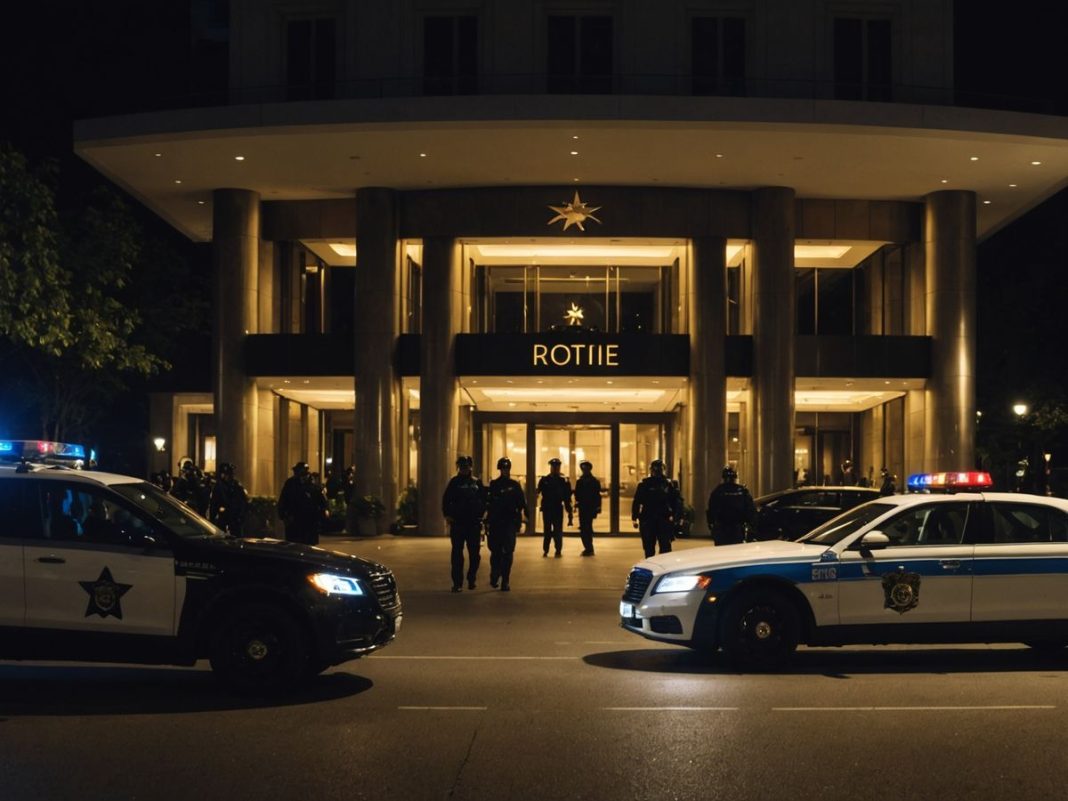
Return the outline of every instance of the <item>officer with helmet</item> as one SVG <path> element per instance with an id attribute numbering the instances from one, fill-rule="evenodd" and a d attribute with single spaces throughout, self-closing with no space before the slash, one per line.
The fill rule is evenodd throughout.
<path id="1" fill-rule="evenodd" d="M 487 544 L 490 551 L 490 587 L 497 588 L 499 582 L 501 591 L 510 591 L 510 575 L 517 539 L 517 535 L 528 513 L 525 495 L 520 484 L 510 477 L 511 461 L 505 456 L 497 461 L 497 468 L 500 472 L 500 476 L 490 482 L 487 495 Z"/>
<path id="2" fill-rule="evenodd" d="M 745 539 L 746 525 L 754 522 L 756 513 L 754 501 L 747 488 L 737 482 L 737 472 L 728 464 L 722 471 L 722 483 L 713 490 L 709 496 L 706 517 L 715 545 L 741 544 Z"/>
<path id="3" fill-rule="evenodd" d="M 248 493 L 235 476 L 234 464 L 224 462 L 220 465 L 216 482 L 212 490 L 209 506 L 210 521 L 234 537 L 242 537 L 242 528 L 248 506 Z"/>
<path id="4" fill-rule="evenodd" d="M 327 514 L 326 500 L 322 493 L 311 481 L 309 466 L 305 461 L 299 461 L 292 468 L 293 475 L 287 479 L 282 488 L 277 505 L 278 514 L 285 524 L 285 540 L 311 545 L 317 545 L 319 540 L 320 527 Z"/>
<path id="5" fill-rule="evenodd" d="M 573 521 L 573 516 L 571 500 L 572 491 L 569 479 L 561 474 L 561 460 L 555 457 L 549 460 L 550 473 L 540 478 L 537 487 L 537 493 L 541 496 L 540 509 L 542 513 L 544 526 L 543 545 L 543 557 L 547 557 L 551 541 L 555 547 L 555 557 L 562 557 L 562 538 L 563 512 L 566 507 L 569 527 Z"/>
<path id="6" fill-rule="evenodd" d="M 456 459 L 457 475 L 451 478 L 444 492 L 442 502 L 443 514 L 450 528 L 452 592 L 461 592 L 464 575 L 464 548 L 468 554 L 467 576 L 468 589 L 475 590 L 477 573 L 480 562 L 480 544 L 482 520 L 485 512 L 486 490 L 479 479 L 472 475 L 473 461 L 470 456 L 462 455 Z"/>
<path id="7" fill-rule="evenodd" d="M 593 535 L 593 521 L 601 511 L 601 485 L 598 479 L 592 474 L 592 463 L 586 459 L 579 463 L 582 474 L 577 480 L 574 491 L 575 502 L 578 510 L 580 534 L 583 546 L 582 556 L 594 556 Z"/>
<path id="8" fill-rule="evenodd" d="M 632 507 L 632 520 L 638 525 L 646 558 L 654 556 L 658 545 L 660 554 L 671 552 L 674 524 L 681 512 L 681 501 L 678 490 L 673 483 L 666 478 L 663 460 L 655 459 L 649 465 L 650 474 L 640 482 L 636 490 Z"/>

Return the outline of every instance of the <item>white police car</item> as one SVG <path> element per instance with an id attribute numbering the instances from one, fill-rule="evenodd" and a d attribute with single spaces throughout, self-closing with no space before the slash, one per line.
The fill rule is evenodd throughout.
<path id="1" fill-rule="evenodd" d="M 384 566 L 342 553 L 270 539 L 239 539 L 230 537 L 151 484 L 131 477 L 23 462 L 0 466 L 0 658 L 187 664 L 206 657 L 223 680 L 239 690 L 266 691 L 287 687 L 330 666 L 371 652 L 391 642 L 402 621 L 402 609 L 393 574 Z"/>
<path id="2" fill-rule="evenodd" d="M 800 643 L 815 645 L 975 642 L 1023 642 L 1040 649 L 1068 646 L 1068 501 L 1056 498 L 979 491 L 991 486 L 988 474 L 952 473 L 929 476 L 912 484 L 930 491 L 952 489 L 954 494 L 913 494 L 887 497 L 858 506 L 827 522 L 798 542 L 774 541 L 695 549 L 661 556 L 638 563 L 630 573 L 620 606 L 622 627 L 645 638 L 710 650 L 721 649 L 738 668 L 772 668 L 782 663 Z"/>

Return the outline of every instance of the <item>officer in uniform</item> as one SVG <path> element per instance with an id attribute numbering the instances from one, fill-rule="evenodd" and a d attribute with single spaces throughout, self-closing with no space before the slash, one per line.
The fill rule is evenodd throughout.
<path id="1" fill-rule="evenodd" d="M 894 476 L 886 467 L 881 467 L 881 474 L 880 496 L 890 496 L 896 494 L 896 486 Z"/>
<path id="2" fill-rule="evenodd" d="M 646 558 L 655 556 L 657 545 L 661 554 L 671 552 L 674 523 L 681 511 L 681 501 L 677 488 L 664 476 L 664 462 L 657 458 L 650 463 L 650 474 L 640 482 L 636 490 L 632 507 L 632 520 L 638 524 Z"/>
<path id="3" fill-rule="evenodd" d="M 464 575 L 464 549 L 467 549 L 469 562 L 466 576 L 469 590 L 475 589 L 477 572 L 480 562 L 481 523 L 485 512 L 486 490 L 479 479 L 472 475 L 473 461 L 470 456 L 462 455 L 456 459 L 457 475 L 451 478 L 443 494 L 442 505 L 443 514 L 450 528 L 452 592 L 461 592 Z"/>
<path id="4" fill-rule="evenodd" d="M 585 460 L 579 463 L 582 474 L 577 480 L 574 491 L 575 502 L 578 512 L 580 533 L 583 549 L 581 556 L 594 556 L 593 535 L 593 521 L 601 510 L 601 485 L 599 481 L 592 473 L 592 463 Z"/>
<path id="5" fill-rule="evenodd" d="M 737 472 L 729 465 L 722 470 L 722 483 L 713 490 L 709 496 L 706 517 L 715 545 L 739 544 L 745 540 L 745 526 L 754 522 L 756 512 L 754 502 L 747 488 L 737 483 Z"/>
<path id="6" fill-rule="evenodd" d="M 211 522 L 236 537 L 242 537 L 242 528 L 248 506 L 248 495 L 246 489 L 235 479 L 234 464 L 222 463 L 219 468 L 217 481 L 212 490 L 209 508 Z"/>
<path id="7" fill-rule="evenodd" d="M 520 484 L 510 477 L 511 461 L 506 457 L 501 457 L 496 464 L 501 476 L 490 482 L 487 495 L 487 542 L 490 552 L 490 586 L 496 589 L 499 581 L 501 591 L 510 591 L 510 575 L 518 533 L 527 515 L 527 507 L 525 495 Z"/>
<path id="8" fill-rule="evenodd" d="M 292 466 L 293 475 L 284 482 L 278 502 L 278 514 L 285 524 L 285 540 L 312 545 L 318 545 L 320 527 L 327 510 L 326 501 L 321 491 L 312 484 L 308 464 L 302 461 Z"/>
<path id="9" fill-rule="evenodd" d="M 568 514 L 568 526 L 572 525 L 573 519 L 571 500 L 572 491 L 569 480 L 560 473 L 561 460 L 557 458 L 549 459 L 550 473 L 539 480 L 536 492 L 541 496 L 540 507 L 543 517 L 544 530 L 543 543 L 543 557 L 547 557 L 551 540 L 555 546 L 555 557 L 562 557 L 562 521 L 564 508 Z"/>

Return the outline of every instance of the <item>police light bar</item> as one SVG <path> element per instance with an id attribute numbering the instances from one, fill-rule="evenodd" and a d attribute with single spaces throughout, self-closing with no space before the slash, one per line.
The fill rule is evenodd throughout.
<path id="1" fill-rule="evenodd" d="M 959 472 L 924 473 L 909 475 L 907 482 L 907 488 L 909 492 L 956 491 L 989 489 L 993 487 L 993 482 L 989 472 L 971 471 Z"/>

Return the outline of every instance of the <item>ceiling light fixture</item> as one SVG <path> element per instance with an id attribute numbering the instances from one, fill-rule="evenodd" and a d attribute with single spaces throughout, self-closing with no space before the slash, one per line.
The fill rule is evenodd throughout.
<path id="1" fill-rule="evenodd" d="M 1040 161 L 1031 161 L 1031 165 L 1034 166 L 1039 166 L 1043 163 Z"/>
<path id="2" fill-rule="evenodd" d="M 418 155 L 422 158 L 423 158 L 427 157 L 427 153 L 423 152 L 422 152 Z"/>
<path id="3" fill-rule="evenodd" d="M 245 157 L 242 155 L 237 155 L 234 157 L 236 161 L 244 161 Z"/>
<path id="4" fill-rule="evenodd" d="M 177 184 L 181 184 L 183 180 L 179 179 L 175 179 L 174 183 Z"/>
<path id="5" fill-rule="evenodd" d="M 979 160 L 979 157 L 977 156 L 971 156 L 969 160 L 974 162 Z"/>

